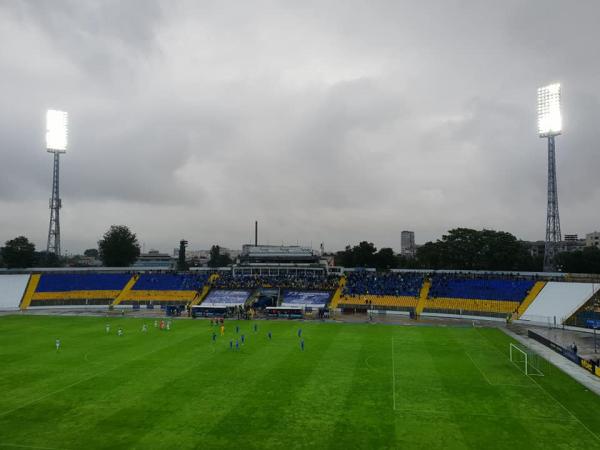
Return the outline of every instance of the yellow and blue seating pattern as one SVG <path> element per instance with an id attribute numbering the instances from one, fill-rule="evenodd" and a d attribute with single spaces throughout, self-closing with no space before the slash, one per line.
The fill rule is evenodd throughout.
<path id="1" fill-rule="evenodd" d="M 175 302 L 188 303 L 192 301 L 198 296 L 204 285 L 208 281 L 208 276 L 204 274 L 191 274 L 163 273 L 159 274 L 147 273 L 142 273 L 133 286 L 123 297 L 120 303 L 127 304 L 133 302 Z"/>
<path id="2" fill-rule="evenodd" d="M 126 273 L 42 273 L 30 301 L 31 306 L 83 304 L 109 304 L 117 297 L 132 276 Z"/>
<path id="3" fill-rule="evenodd" d="M 112 304 L 118 299 L 117 303 L 122 304 L 149 303 L 157 302 L 182 303 L 191 302 L 199 293 L 208 279 L 208 275 L 202 274 L 146 273 L 133 275 L 129 273 L 44 273 L 36 276 L 37 285 L 32 285 L 33 293 L 28 296 L 28 303 L 25 307 L 30 306 L 87 305 L 107 305 Z"/>
<path id="4" fill-rule="evenodd" d="M 385 275 L 383 286 L 381 275 L 374 273 L 349 274 L 348 283 L 355 281 L 354 288 L 345 293 L 339 300 L 340 307 L 345 308 L 364 309 L 369 305 L 379 309 L 413 310 L 422 313 L 470 314 L 487 316 L 505 317 L 512 314 L 517 319 L 537 296 L 545 283 L 528 279 L 483 275 L 479 276 L 455 274 L 434 274 L 430 279 L 423 277 L 419 295 L 414 284 L 415 278 L 403 273 Z M 390 287 L 398 292 L 407 292 L 411 295 L 372 294 L 372 291 L 381 291 Z"/>

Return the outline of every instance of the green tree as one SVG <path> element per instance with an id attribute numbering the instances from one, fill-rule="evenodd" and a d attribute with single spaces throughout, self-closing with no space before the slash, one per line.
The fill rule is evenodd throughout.
<path id="1" fill-rule="evenodd" d="M 397 255 L 396 257 L 397 261 L 397 265 L 396 267 L 404 269 L 418 269 L 422 267 L 417 259 L 418 258 L 402 255 Z"/>
<path id="2" fill-rule="evenodd" d="M 423 268 L 438 269 L 443 268 L 443 255 L 445 252 L 445 241 L 438 241 L 436 242 L 428 242 L 417 249 L 416 256 L 417 265 Z"/>
<path id="3" fill-rule="evenodd" d="M 337 252 L 335 258 L 336 264 L 345 267 L 376 267 L 377 263 L 377 258 L 376 254 L 377 250 L 373 243 L 370 243 L 366 241 L 362 241 L 355 247 L 346 246 L 345 251 Z M 386 255 L 387 251 L 383 253 Z"/>
<path id="4" fill-rule="evenodd" d="M 99 254 L 99 251 L 96 249 L 91 248 L 93 249 L 86 249 L 84 252 L 84 256 L 88 257 L 97 258 L 98 258 Z"/>
<path id="5" fill-rule="evenodd" d="M 35 245 L 32 243 L 24 236 L 20 236 L 5 242 L 5 246 L 0 249 L 3 261 L 7 268 L 23 268 L 32 267 L 35 261 Z"/>
<path id="6" fill-rule="evenodd" d="M 387 270 L 397 268 L 399 262 L 391 248 L 382 248 L 374 255 L 375 261 L 375 267 L 379 270 Z"/>
<path id="7" fill-rule="evenodd" d="M 35 252 L 34 261 L 34 266 L 39 267 L 44 267 L 48 268 L 57 267 L 62 267 L 64 264 L 63 260 L 54 253 L 45 251 Z"/>
<path id="8" fill-rule="evenodd" d="M 105 266 L 112 267 L 126 267 L 132 265 L 138 257 L 140 253 L 140 247 L 136 236 L 127 226 L 121 225 L 112 225 L 108 231 L 104 234 L 102 239 L 98 242 L 99 254 L 100 258 Z"/>
<path id="9" fill-rule="evenodd" d="M 187 263 L 186 252 L 186 248 L 188 244 L 188 240 L 180 240 L 180 244 L 178 258 L 178 262 L 177 267 L 179 271 L 185 271 L 189 269 L 189 267 Z"/>
<path id="10" fill-rule="evenodd" d="M 224 267 L 232 263 L 230 256 L 226 253 L 221 253 L 221 249 L 219 245 L 212 245 L 210 252 L 210 258 L 208 262 L 208 267 Z"/>
<path id="11" fill-rule="evenodd" d="M 363 241 L 359 243 L 359 245 L 354 247 L 353 250 L 355 263 L 355 267 L 375 267 L 376 263 L 376 259 L 375 255 L 377 251 L 377 249 L 374 244 L 366 241 Z"/>
<path id="12" fill-rule="evenodd" d="M 346 267 L 351 268 L 349 267 L 354 267 L 354 262 L 352 250 L 351 246 L 347 245 L 343 251 L 338 251 L 335 255 L 334 260 L 336 265 L 339 266 Z"/>
<path id="13" fill-rule="evenodd" d="M 535 262 L 528 252 L 523 243 L 510 233 L 492 230 L 476 230 L 465 228 L 457 228 L 451 230 L 439 240 L 435 242 L 428 242 L 417 250 L 417 258 L 420 266 L 425 268 L 440 269 L 505 271 L 516 270 L 532 270 Z"/>
<path id="14" fill-rule="evenodd" d="M 566 252 L 561 253 L 556 256 L 556 264 L 563 272 L 576 273 L 600 273 L 600 250 L 596 247 L 585 247 L 582 251 Z"/>

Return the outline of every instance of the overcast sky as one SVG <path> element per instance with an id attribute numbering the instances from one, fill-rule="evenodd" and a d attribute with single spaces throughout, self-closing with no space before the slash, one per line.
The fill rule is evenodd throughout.
<path id="1" fill-rule="evenodd" d="M 128 224 L 145 246 L 171 252 L 183 237 L 193 250 L 217 244 L 235 249 L 253 240 L 254 219 L 260 220 L 260 243 L 320 245 L 332 251 L 364 239 L 399 250 L 401 229 L 415 230 L 417 243 L 439 238 L 447 229 L 460 226 L 506 230 L 525 240 L 545 238 L 547 157 L 545 141 L 536 135 L 536 88 L 557 80 L 563 84 L 564 135 L 556 138 L 561 231 L 582 234 L 600 229 L 600 80 L 600 4 L 599 0 L 557 1 L 553 0 L 323 1 L 98 1 L 0 0 L 0 242 L 24 233 L 42 250 L 46 247 L 53 159 L 45 150 L 45 109 L 63 109 L 70 113 L 70 151 L 61 159 L 62 249 L 72 253 L 92 247 L 111 224 Z"/>

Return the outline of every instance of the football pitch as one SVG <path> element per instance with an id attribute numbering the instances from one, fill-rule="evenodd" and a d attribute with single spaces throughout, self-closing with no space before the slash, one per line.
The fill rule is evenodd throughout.
<path id="1" fill-rule="evenodd" d="M 225 336 L 212 341 L 212 333 L 220 331 L 206 320 L 174 320 L 170 332 L 154 328 L 154 319 L 39 316 L 0 316 L 0 448 L 78 449 L 115 448 L 130 449 L 272 449 L 280 448 L 387 449 L 600 449 L 600 398 L 549 364 L 543 367 L 544 376 L 527 376 L 507 358 L 510 339 L 501 330 L 469 327 L 402 326 L 284 321 L 225 321 Z M 235 341 L 243 334 L 246 342 L 236 352 Z M 303 352 L 300 346 L 299 327 L 306 345 Z M 62 341 L 60 351 L 55 349 L 55 339 Z M 143 323 L 149 324 L 147 334 L 141 331 Z M 107 322 L 112 326 L 109 334 L 104 330 Z M 120 326 L 125 335 L 116 336 Z"/>

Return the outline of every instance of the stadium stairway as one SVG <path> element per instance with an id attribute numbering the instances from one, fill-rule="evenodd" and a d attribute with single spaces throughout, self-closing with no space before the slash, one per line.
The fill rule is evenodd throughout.
<path id="1" fill-rule="evenodd" d="M 541 291 L 545 286 L 547 282 L 537 281 L 533 287 L 523 301 L 519 306 L 513 318 L 514 319 L 519 319 L 533 302 Z"/>
<path id="2" fill-rule="evenodd" d="M 20 309 L 25 310 L 29 307 L 32 299 L 35 293 L 40 280 L 41 276 L 40 274 L 32 274 L 30 277 L 26 288 L 20 303 Z"/>
<path id="3" fill-rule="evenodd" d="M 124 287 L 119 294 L 114 300 L 111 306 L 115 306 L 119 304 L 125 299 L 127 295 L 131 290 L 139 278 L 139 274 L 134 274 Z"/>
<path id="4" fill-rule="evenodd" d="M 342 294 L 343 289 L 346 283 L 346 278 L 347 277 L 344 276 L 340 277 L 340 278 L 338 286 L 331 300 L 330 304 L 330 308 L 334 309 L 337 308 Z"/>
<path id="5" fill-rule="evenodd" d="M 219 277 L 219 275 L 215 273 L 210 276 L 207 282 L 203 287 L 201 292 L 197 295 L 194 298 L 190 303 L 190 306 L 198 305 L 203 302 L 209 293 L 214 283 Z"/>
<path id="6" fill-rule="evenodd" d="M 422 313 L 429 295 L 429 293 L 431 286 L 431 282 L 429 279 L 425 278 L 422 286 L 420 291 L 419 298 L 416 308 L 415 307 L 415 312 L 417 316 Z"/>
<path id="7" fill-rule="evenodd" d="M 255 288 L 250 294 L 247 299 L 245 303 L 247 306 L 254 307 L 255 302 L 256 303 L 260 296 L 261 290 L 261 288 Z"/>

